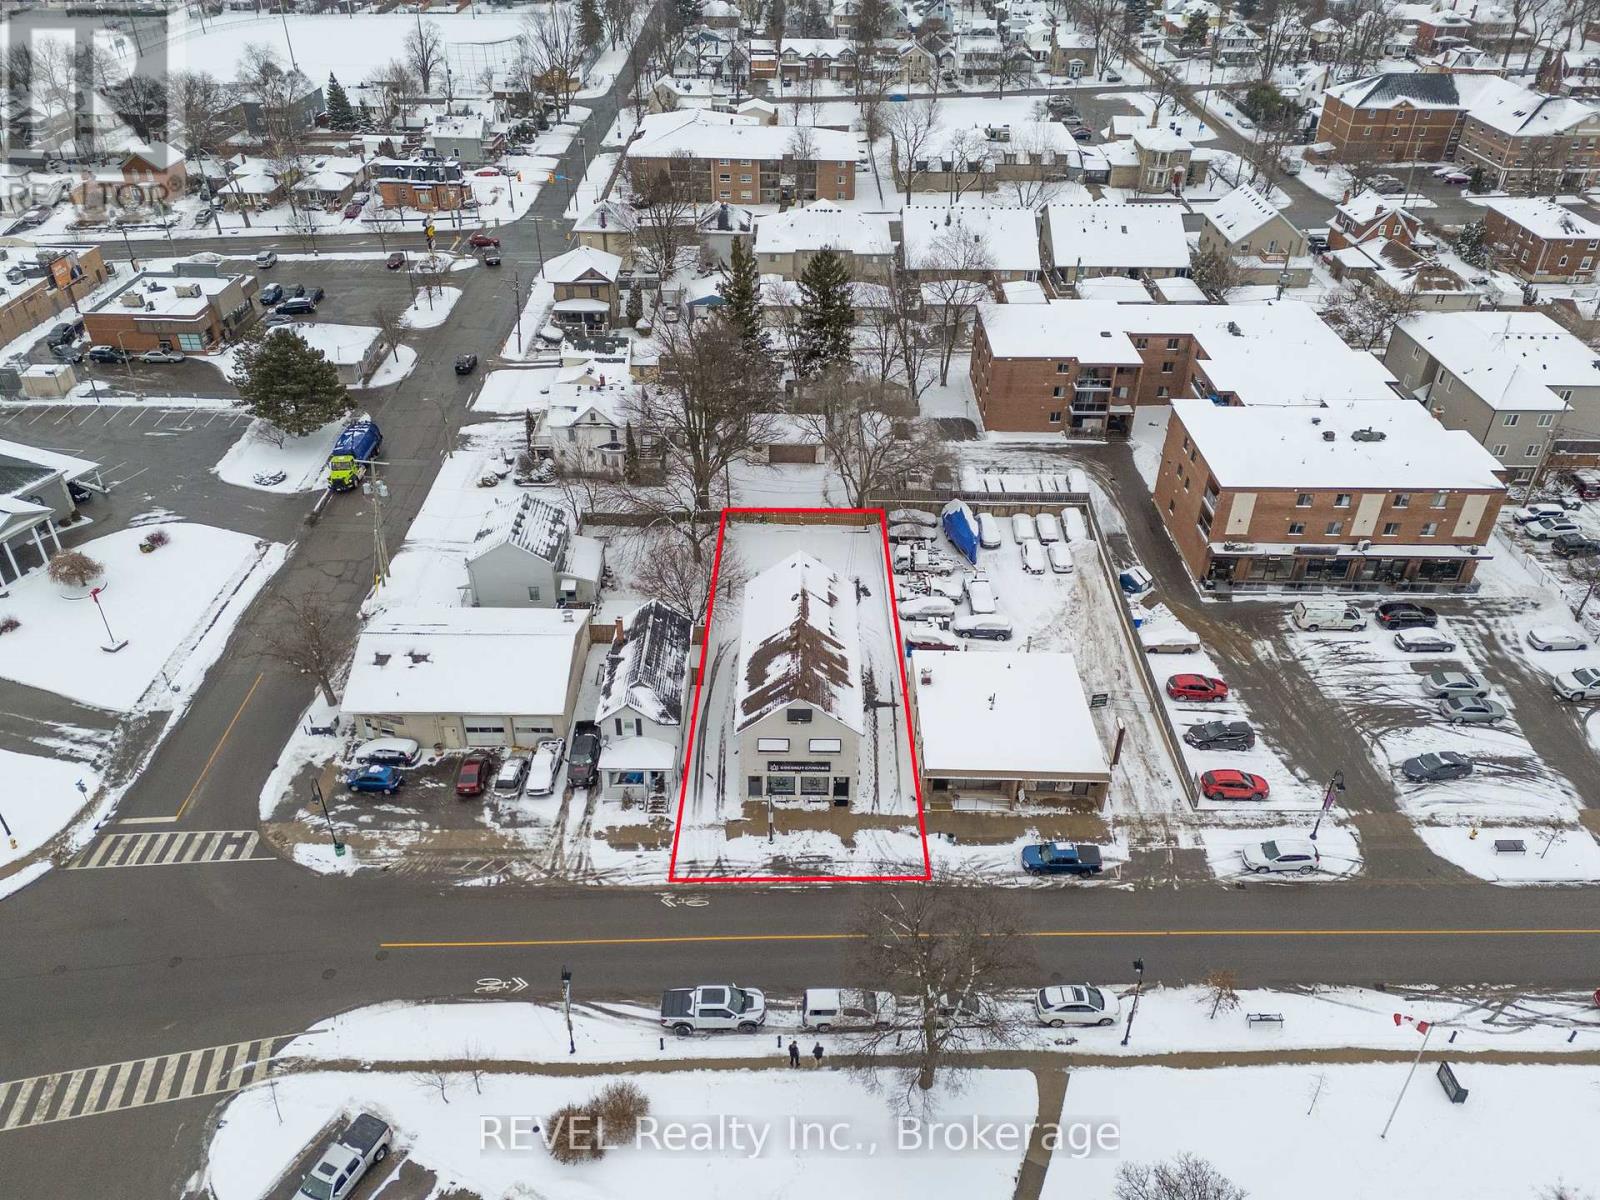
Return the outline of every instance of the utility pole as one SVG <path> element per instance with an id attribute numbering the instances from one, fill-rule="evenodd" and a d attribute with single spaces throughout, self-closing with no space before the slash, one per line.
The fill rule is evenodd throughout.
<path id="1" fill-rule="evenodd" d="M 520 271 L 514 271 L 513 299 L 517 349 L 520 356 L 523 348 L 520 316 L 521 312 Z"/>
<path id="2" fill-rule="evenodd" d="M 374 550 L 374 587 L 380 587 L 388 581 L 390 565 L 383 525 L 383 500 L 388 494 L 387 486 L 378 476 L 379 460 L 373 459 L 366 462 L 369 472 L 362 491 L 372 499 L 374 524 L 373 528 Z"/>
<path id="3" fill-rule="evenodd" d="M 575 1054 L 575 1042 L 571 1014 L 571 1000 L 572 972 L 568 967 L 563 966 L 561 976 L 563 995 L 563 1012 L 569 1036 L 569 1054 Z"/>

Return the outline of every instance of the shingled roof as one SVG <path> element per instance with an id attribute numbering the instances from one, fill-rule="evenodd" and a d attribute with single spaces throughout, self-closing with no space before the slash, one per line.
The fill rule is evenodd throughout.
<path id="1" fill-rule="evenodd" d="M 1458 91 L 1456 75 L 1437 73 L 1401 73 L 1395 72 L 1370 76 L 1328 89 L 1328 94 L 1355 108 L 1383 108 L 1405 102 L 1424 107 L 1466 107 L 1466 102 Z"/>
<path id="2" fill-rule="evenodd" d="M 742 730 L 777 709 L 793 703 L 806 703 L 860 733 L 864 725 L 860 680 L 858 611 L 855 586 L 806 553 L 797 553 L 758 574 L 745 586 L 736 728 Z"/>
<path id="3" fill-rule="evenodd" d="M 568 520 L 566 512 L 541 498 L 525 492 L 518 502 L 505 505 L 493 512 L 476 539 L 471 558 L 475 558 L 502 544 L 513 544 L 553 564 L 557 563 L 568 534 Z"/>
<path id="4" fill-rule="evenodd" d="M 685 667 L 690 646 L 692 622 L 681 612 L 658 600 L 651 600 L 633 611 L 622 624 L 622 642 L 614 644 L 606 660 L 597 717 L 602 722 L 628 706 L 658 725 L 678 725 L 682 718 Z"/>

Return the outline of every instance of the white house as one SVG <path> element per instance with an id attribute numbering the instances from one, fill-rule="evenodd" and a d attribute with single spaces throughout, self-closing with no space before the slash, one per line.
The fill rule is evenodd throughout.
<path id="1" fill-rule="evenodd" d="M 682 747 L 683 720 L 687 705 L 688 665 L 693 623 L 689 617 L 659 600 L 650 600 L 624 618 L 618 617 L 606 662 L 595 719 L 601 730 L 602 746 L 599 763 L 601 793 L 605 798 L 643 801 L 656 808 L 675 788 Z"/>
<path id="2" fill-rule="evenodd" d="M 603 544 L 596 539 L 573 534 L 566 512 L 532 493 L 526 493 L 495 511 L 479 534 L 466 563 L 474 605 L 487 608 L 518 607 L 586 607 L 594 604 L 603 570 Z"/>

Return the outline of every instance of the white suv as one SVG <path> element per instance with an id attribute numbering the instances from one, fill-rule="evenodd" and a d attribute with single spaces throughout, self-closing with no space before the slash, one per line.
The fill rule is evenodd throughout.
<path id="1" fill-rule="evenodd" d="M 1041 988 L 1037 992 L 1034 1000 L 1036 1015 L 1041 1023 L 1056 1029 L 1067 1025 L 1084 1026 L 1111 1026 L 1117 1021 L 1120 1007 L 1117 997 L 1101 989 L 1085 984 Z"/>
<path id="2" fill-rule="evenodd" d="M 1320 869 L 1320 855 L 1314 843 L 1306 839 L 1292 838 L 1281 838 L 1246 846 L 1240 851 L 1245 867 L 1256 874 L 1288 873 L 1311 874 Z"/>
<path id="3" fill-rule="evenodd" d="M 1553 690 L 1558 698 L 1573 702 L 1600 699 L 1600 668 L 1592 667 L 1581 667 L 1572 671 L 1560 673 L 1554 676 L 1552 683 Z"/>

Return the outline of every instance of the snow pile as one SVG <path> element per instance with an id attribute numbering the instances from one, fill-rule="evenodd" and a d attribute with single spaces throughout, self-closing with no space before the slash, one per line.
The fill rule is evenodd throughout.
<path id="1" fill-rule="evenodd" d="M 420 290 L 415 299 L 400 316 L 400 323 L 404 328 L 412 330 L 427 330 L 436 328 L 445 323 L 462 294 L 460 288 L 446 287 L 431 292 L 427 289 Z"/>
<path id="2" fill-rule="evenodd" d="M 1417 832 L 1432 851 L 1479 878 L 1506 885 L 1600 882 L 1600 846 L 1588 831 L 1578 826 L 1467 827 L 1463 825 L 1441 826 L 1418 825 Z M 1520 843 L 1520 850 L 1508 843 Z"/>
<path id="3" fill-rule="evenodd" d="M 324 486 L 327 457 L 346 422 L 341 418 L 304 437 L 283 437 L 281 442 L 268 423 L 258 419 L 253 421 L 213 470 L 224 482 L 260 490 L 287 493 L 318 490 Z M 263 482 L 281 472 L 284 478 L 275 482 Z"/>
<path id="4" fill-rule="evenodd" d="M 12 850 L 7 840 L 0 838 L 0 870 L 5 868 L 37 849 L 67 825 L 77 815 L 85 800 L 98 786 L 98 775 L 86 764 L 60 759 L 51 759 L 0 749 L 0 776 L 6 783 L 4 799 L 0 799 L 0 812 L 18 842 L 17 850 Z"/>

